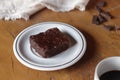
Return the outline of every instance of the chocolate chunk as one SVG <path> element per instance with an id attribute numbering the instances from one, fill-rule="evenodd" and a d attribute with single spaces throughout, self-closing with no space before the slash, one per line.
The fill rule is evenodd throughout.
<path id="1" fill-rule="evenodd" d="M 97 3 L 97 6 L 100 7 L 105 7 L 107 4 L 107 2 L 103 1 L 101 1 Z"/>
<path id="2" fill-rule="evenodd" d="M 99 25 L 100 23 L 99 19 L 97 15 L 93 15 L 92 22 L 94 24 Z"/>
<path id="3" fill-rule="evenodd" d="M 120 30 L 120 26 L 115 26 L 115 30 Z"/>
<path id="4" fill-rule="evenodd" d="M 96 16 L 98 15 L 94 15 L 92 21 L 92 23 L 98 25 L 103 23 L 107 21 L 105 18 L 100 15 Z"/>
<path id="5" fill-rule="evenodd" d="M 120 27 L 117 27 L 116 30 L 120 30 Z"/>
<path id="6" fill-rule="evenodd" d="M 99 14 L 98 19 L 100 23 L 103 23 L 107 21 L 104 17 Z"/>
<path id="7" fill-rule="evenodd" d="M 120 26 L 112 25 L 107 25 L 103 24 L 104 28 L 110 31 L 115 31 L 120 30 Z"/>
<path id="8" fill-rule="evenodd" d="M 109 19 L 108 20 L 113 18 L 113 16 L 108 12 L 103 11 L 103 12 L 100 13 L 100 15 L 104 17 L 105 19 Z"/>
<path id="9" fill-rule="evenodd" d="M 111 31 L 115 30 L 115 26 L 111 25 L 104 25 L 104 28 L 109 31 Z"/>
<path id="10" fill-rule="evenodd" d="M 104 17 L 106 19 L 112 19 L 113 17 L 110 13 L 105 11 L 101 8 L 97 6 L 95 7 L 97 11 L 98 11 L 100 15 Z"/>
<path id="11" fill-rule="evenodd" d="M 101 8 L 97 6 L 94 8 L 100 13 L 105 11 Z"/>
<path id="12" fill-rule="evenodd" d="M 95 7 L 96 11 L 97 9 L 98 15 L 94 15 L 92 19 L 92 23 L 98 25 L 103 24 L 106 29 L 110 31 L 113 30 L 115 30 L 115 26 L 109 25 L 104 25 L 103 23 L 113 18 L 113 16 L 108 12 L 101 8 L 107 5 L 108 4 L 104 1 L 100 1 L 100 3 L 99 1 Z M 120 29 L 119 27 L 118 29 Z M 117 28 L 116 27 L 116 29 L 117 29 Z"/>

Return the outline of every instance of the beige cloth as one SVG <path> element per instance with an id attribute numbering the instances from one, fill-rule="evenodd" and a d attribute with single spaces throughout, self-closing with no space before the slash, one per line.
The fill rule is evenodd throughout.
<path id="1" fill-rule="evenodd" d="M 52 10 L 55 11 L 59 12 L 59 11 L 63 12 L 72 10 L 76 8 L 82 11 L 84 11 L 87 4 L 89 0 L 0 0 L 0 19 L 10 20 L 14 20 L 22 18 L 26 20 L 28 20 L 31 15 L 32 15 L 36 12 L 43 9 L 43 8 L 47 7 L 47 8 Z"/>
<path id="2" fill-rule="evenodd" d="M 42 0 L 41 3 L 41 4 L 54 11 L 59 11 L 57 12 L 62 11 L 63 12 L 72 10 L 72 9 L 76 8 L 82 11 L 84 11 L 87 4 L 89 0 Z"/>

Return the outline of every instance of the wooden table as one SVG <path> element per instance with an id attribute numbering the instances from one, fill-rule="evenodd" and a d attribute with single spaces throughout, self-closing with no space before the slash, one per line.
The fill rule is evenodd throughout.
<path id="1" fill-rule="evenodd" d="M 120 31 L 108 31 L 103 28 L 102 25 L 95 25 L 91 23 L 92 15 L 97 14 L 98 14 L 94 8 L 94 6 L 99 0 L 91 0 L 88 6 L 88 8 L 85 12 L 81 12 L 77 10 L 75 10 L 68 12 L 64 13 L 60 12 L 61 13 L 50 11 L 52 10 L 45 9 L 39 12 L 32 16 L 30 20 L 26 21 L 21 19 L 22 20 L 10 21 L 6 21 L 0 20 L 0 80 L 93 80 L 94 76 L 94 71 L 96 66 L 99 61 L 107 57 L 116 56 L 120 56 Z M 39 71 L 31 69 L 23 65 L 18 61 L 14 55 L 13 50 L 13 42 L 18 33 L 22 31 L 24 29 L 34 24 L 42 22 L 46 22 L 47 21 L 57 21 L 67 23 L 74 26 L 80 30 L 84 35 L 86 37 L 87 43 L 87 49 L 83 58 L 74 65 L 68 68 L 62 70 L 47 72 L 43 71 Z M 108 5 L 104 8 L 105 10 L 110 12 L 111 14 L 115 16 L 115 18 L 105 23 L 106 24 L 115 24 L 120 26 L 120 0 L 106 0 L 108 3 Z"/>

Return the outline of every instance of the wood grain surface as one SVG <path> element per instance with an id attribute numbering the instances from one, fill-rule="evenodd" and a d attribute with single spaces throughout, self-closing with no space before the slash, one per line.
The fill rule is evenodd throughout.
<path id="1" fill-rule="evenodd" d="M 94 78 L 94 71 L 96 66 L 98 62 L 105 58 L 113 56 L 120 56 L 120 31 L 109 31 L 103 28 L 102 25 L 95 25 L 91 23 L 92 17 L 93 15 L 98 14 L 94 8 L 96 3 L 102 0 L 91 0 L 88 5 L 87 8 L 87 10 L 83 12 L 81 12 L 77 10 L 73 10 L 69 12 L 54 12 L 50 10 L 46 9 L 43 10 L 36 13 L 35 15 L 31 16 L 30 20 L 26 21 L 21 19 L 21 20 L 12 21 L 8 21 L 0 20 L 0 80 L 93 80 Z M 13 42 L 16 36 L 24 29 L 34 24 L 42 22 L 46 22 L 47 21 L 55 21 L 67 23 L 74 26 L 82 32 L 86 38 L 87 42 L 87 49 L 82 59 L 72 66 L 62 70 L 46 72 L 47 71 L 39 71 L 31 69 L 23 65 L 18 61 L 14 55 L 13 50 Z M 109 11 L 115 18 L 110 20 L 104 24 L 120 25 L 120 0 L 103 0 L 106 1 L 108 3 L 106 7 L 104 7 L 104 10 Z"/>

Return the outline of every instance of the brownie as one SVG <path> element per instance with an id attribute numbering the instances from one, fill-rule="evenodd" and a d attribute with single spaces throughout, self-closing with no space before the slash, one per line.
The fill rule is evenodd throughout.
<path id="1" fill-rule="evenodd" d="M 30 46 L 34 49 L 35 49 L 36 52 L 40 55 L 45 58 L 51 57 L 58 54 L 63 51 L 64 51 L 69 48 L 70 41 L 69 40 L 68 36 L 67 36 L 63 33 L 57 28 L 51 28 L 45 31 L 46 32 L 42 32 L 40 33 L 35 35 L 31 35 L 29 39 L 30 39 Z"/>

